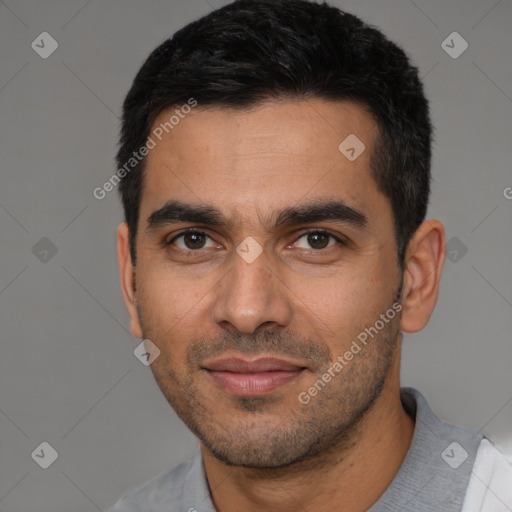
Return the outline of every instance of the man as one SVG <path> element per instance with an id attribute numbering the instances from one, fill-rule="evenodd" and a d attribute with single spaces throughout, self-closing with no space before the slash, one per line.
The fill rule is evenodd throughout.
<path id="1" fill-rule="evenodd" d="M 502 453 L 479 433 L 444 423 L 435 417 L 419 392 L 399 387 L 402 332 L 419 332 L 427 323 L 436 303 L 445 251 L 444 228 L 438 220 L 425 220 L 430 183 L 431 129 L 428 107 L 418 74 L 401 49 L 359 19 L 330 6 L 295 0 L 238 0 L 185 27 L 155 50 L 141 68 L 125 101 L 118 170 L 126 219 L 117 232 L 122 287 L 134 336 L 144 339 L 154 377 L 171 406 L 201 442 L 193 460 L 157 477 L 119 501 L 112 511 L 358 511 L 512 511 L 512 467 Z"/>

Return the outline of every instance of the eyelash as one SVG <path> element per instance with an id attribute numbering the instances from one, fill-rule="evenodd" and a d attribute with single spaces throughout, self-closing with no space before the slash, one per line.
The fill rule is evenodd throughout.
<path id="1" fill-rule="evenodd" d="M 163 242 L 163 247 L 168 247 L 172 245 L 176 240 L 188 234 L 197 234 L 204 235 L 208 238 L 212 239 L 208 234 L 195 228 L 188 228 L 176 235 L 169 241 L 165 240 Z M 315 234 L 321 234 L 326 235 L 332 238 L 337 241 L 340 245 L 346 246 L 347 244 L 344 240 L 329 231 L 322 229 L 315 229 L 302 233 L 296 240 L 296 241 L 308 235 Z M 192 253 L 199 252 L 203 249 L 186 249 L 188 250 L 179 249 L 179 250 Z M 333 247 L 334 246 L 330 246 L 323 249 L 315 249 L 311 248 L 310 251 L 316 252 L 320 252 L 324 251 Z"/>

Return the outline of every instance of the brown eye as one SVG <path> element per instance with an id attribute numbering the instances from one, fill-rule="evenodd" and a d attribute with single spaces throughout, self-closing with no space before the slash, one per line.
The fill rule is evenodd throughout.
<path id="1" fill-rule="evenodd" d="M 206 238 L 204 234 L 194 233 L 187 233 L 183 238 L 184 242 L 187 247 L 191 249 L 195 249 L 202 248 L 206 239 Z"/>
<path id="2" fill-rule="evenodd" d="M 330 233 L 325 231 L 315 230 L 302 234 L 297 240 L 294 244 L 294 246 L 302 249 L 315 250 L 321 250 L 326 249 L 334 245 L 343 243 L 339 238 L 334 235 Z M 301 241 L 304 239 L 305 243 Z"/>
<path id="3" fill-rule="evenodd" d="M 317 233 L 312 233 L 308 234 L 307 239 L 312 248 L 317 249 L 322 249 L 326 248 L 329 241 L 331 235 L 315 232 Z"/>
<path id="4" fill-rule="evenodd" d="M 207 242 L 210 237 L 204 233 L 199 231 L 187 231 L 189 232 L 184 232 L 174 237 L 168 244 L 169 245 L 175 244 L 179 249 L 186 251 L 189 250 L 199 250 L 205 248 Z"/>

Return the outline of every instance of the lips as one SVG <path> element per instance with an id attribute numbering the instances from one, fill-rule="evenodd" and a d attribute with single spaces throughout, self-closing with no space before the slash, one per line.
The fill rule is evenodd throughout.
<path id="1" fill-rule="evenodd" d="M 259 373 L 277 371 L 294 371 L 302 368 L 299 364 L 295 364 L 281 359 L 273 358 L 261 358 L 251 361 L 239 358 L 232 357 L 215 360 L 204 365 L 206 369 L 214 371 L 220 371 L 238 373 Z"/>
<path id="2" fill-rule="evenodd" d="M 299 363 L 277 358 L 268 357 L 249 360 L 238 357 L 229 357 L 206 362 L 204 368 L 216 384 L 225 391 L 236 396 L 258 396 L 267 394 L 299 377 L 306 368 Z"/>

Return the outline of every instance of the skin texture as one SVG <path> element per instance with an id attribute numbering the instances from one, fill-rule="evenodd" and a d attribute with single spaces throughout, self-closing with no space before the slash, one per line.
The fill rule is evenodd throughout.
<path id="1" fill-rule="evenodd" d="M 394 478 L 410 444 L 415 424 L 402 408 L 399 397 L 401 331 L 416 332 L 427 324 L 437 299 L 445 248 L 444 229 L 438 220 L 424 221 L 407 247 L 405 273 L 399 269 L 391 203 L 378 189 L 370 173 L 370 156 L 378 129 L 371 115 L 356 103 L 315 100 L 264 103 L 248 111 L 197 106 L 148 155 L 137 237 L 137 268 L 132 265 L 128 248 L 128 228 L 123 222 L 118 229 L 118 252 L 123 293 L 131 319 L 131 332 L 138 338 L 149 338 L 162 352 L 150 367 L 164 396 L 201 442 L 206 471 L 215 506 L 219 511 L 297 510 L 298 503 L 306 510 L 366 510 L 376 501 Z M 213 357 L 236 354 L 251 359 L 262 356 L 282 357 L 305 368 L 295 379 L 260 397 L 234 396 L 217 385 L 203 365 Z M 341 200 L 367 217 L 366 227 L 331 219 L 273 229 L 271 221 L 279 210 L 313 201 Z M 173 198 L 192 205 L 213 204 L 232 222 L 229 226 L 209 226 L 182 221 L 147 230 L 147 218 Z M 372 326 L 396 303 L 403 307 L 358 353 L 305 405 L 297 397 L 315 384 L 366 328 Z M 337 148 L 349 134 L 355 134 L 367 147 L 352 163 Z M 250 264 L 235 251 L 249 235 L 262 247 L 262 253 Z M 208 236 L 201 238 L 173 238 L 191 226 Z M 327 236 L 307 236 L 316 229 L 324 229 L 345 243 Z M 155 122 L 155 126 L 169 117 L 166 111 Z"/>

